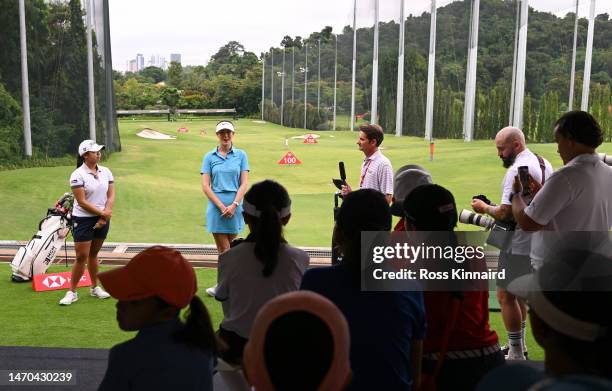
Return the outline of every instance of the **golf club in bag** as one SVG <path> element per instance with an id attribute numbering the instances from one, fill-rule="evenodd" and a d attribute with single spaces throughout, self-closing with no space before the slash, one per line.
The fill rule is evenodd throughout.
<path id="1" fill-rule="evenodd" d="M 339 167 L 340 179 L 331 179 L 338 190 L 334 194 L 334 210 L 333 208 L 334 223 L 336 222 L 337 218 L 340 208 L 339 203 L 339 199 L 343 198 L 341 190 L 342 186 L 346 184 L 346 174 L 344 164 L 343 162 L 339 162 L 338 165 Z M 332 234 L 332 259 L 331 257 L 332 264 L 338 264 L 342 259 L 342 254 L 337 244 L 335 243 L 333 233 Z"/>
<path id="2" fill-rule="evenodd" d="M 31 280 L 33 275 L 44 274 L 53 262 L 58 252 L 65 243 L 65 241 L 72 227 L 71 214 L 74 199 L 72 193 L 66 193 L 56 202 L 55 207 L 47 209 L 47 215 L 39 222 L 38 231 L 27 244 L 26 246 L 20 247 L 11 263 L 12 273 L 11 280 L 14 282 L 25 282 Z"/>

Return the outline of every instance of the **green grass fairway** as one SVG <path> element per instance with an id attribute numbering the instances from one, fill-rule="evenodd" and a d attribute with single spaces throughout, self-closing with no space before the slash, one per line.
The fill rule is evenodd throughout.
<path id="1" fill-rule="evenodd" d="M 100 300 L 89 296 L 88 288 L 79 288 L 79 301 L 69 306 L 60 306 L 58 303 L 66 291 L 34 292 L 30 283 L 16 284 L 9 281 L 10 265 L 0 264 L 0 275 L 7 278 L 0 278 L 0 300 L 3 304 L 3 310 L 0 316 L 0 329 L 5 330 L 0 335 L 0 346 L 78 347 L 83 348 L 110 348 L 115 344 L 130 338 L 134 334 L 121 331 L 118 327 L 115 318 L 115 299 Z M 205 294 L 203 288 L 213 285 L 216 278 L 216 271 L 211 269 L 196 269 L 200 296 L 203 300 L 211 315 L 214 327 L 217 328 L 222 318 L 222 311 L 220 303 Z M 498 332 L 501 344 L 505 343 L 506 337 L 499 312 L 491 312 L 490 317 L 491 327 Z M 543 360 L 543 352 L 534 340 L 528 328 L 528 344 L 531 359 Z M 63 264 L 50 267 L 51 272 L 70 271 Z"/>
<path id="2" fill-rule="evenodd" d="M 201 190 L 199 174 L 203 155 L 217 145 L 214 129 L 215 122 L 210 120 L 195 120 L 179 122 L 121 120 L 120 125 L 123 152 L 114 154 L 103 163 L 113 171 L 116 181 L 117 197 L 108 241 L 120 242 L 173 243 L 214 243 L 205 226 L 206 199 Z M 293 200 L 292 219 L 286 229 L 286 237 L 293 244 L 304 246 L 329 246 L 333 220 L 332 215 L 334 187 L 330 179 L 338 176 L 337 161 L 345 161 L 349 183 L 357 187 L 363 155 L 356 147 L 357 132 L 318 132 L 321 136 L 318 144 L 308 145 L 289 137 L 304 134 L 304 130 L 292 129 L 248 119 L 237 121 L 236 146 L 247 151 L 250 162 L 250 184 L 266 178 L 275 179 L 287 187 Z M 493 200 L 500 199 L 500 185 L 504 172 L 492 141 L 466 143 L 461 140 L 440 140 L 436 142 L 434 162 L 429 162 L 429 144 L 421 139 L 388 135 L 383 144 L 384 152 L 391 160 L 395 169 L 410 163 L 422 165 L 431 172 L 434 181 L 448 188 L 454 193 L 459 208 L 468 207 L 472 195 L 483 193 Z M 33 168 L 0 172 L 0 240 L 26 240 L 33 236 L 38 222 L 62 192 L 69 191 L 68 178 L 74 166 Z M 172 134 L 181 126 L 186 126 L 190 132 L 178 135 L 177 140 L 151 140 L 137 137 L 136 133 L 146 127 Z M 533 150 L 550 160 L 555 168 L 561 165 L 555 144 L 532 145 Z M 303 163 L 296 166 L 284 166 L 276 164 L 287 151 L 284 144 L 285 136 L 290 138 L 289 148 Z M 601 151 L 612 151 L 611 144 L 606 144 Z M 201 129 L 206 129 L 206 136 L 199 135 Z M 463 226 L 459 229 L 477 229 Z"/>
<path id="3" fill-rule="evenodd" d="M 206 200 L 201 190 L 199 173 L 203 155 L 217 145 L 214 129 L 215 120 L 207 119 L 168 123 L 157 119 L 153 121 L 122 120 L 120 124 L 123 152 L 114 154 L 103 164 L 111 168 L 116 178 L 117 198 L 108 241 L 158 243 L 214 243 L 204 225 Z M 356 147 L 357 132 L 318 132 L 321 136 L 317 145 L 307 145 L 290 137 L 303 134 L 303 130 L 286 128 L 250 119 L 242 119 L 237 122 L 235 145 L 248 153 L 251 168 L 250 184 L 266 178 L 275 179 L 287 187 L 292 197 L 292 219 L 286 230 L 286 237 L 293 244 L 303 246 L 329 246 L 332 227 L 333 187 L 331 177 L 338 177 L 337 161 L 345 161 L 349 182 L 354 186 L 358 184 L 362 154 Z M 57 304 L 64 292 L 33 293 L 29 284 L 14 284 L 8 281 L 9 265 L 1 264 L 0 272 L 0 299 L 4 306 L 0 320 L 0 345 L 108 348 L 131 335 L 118 330 L 115 319 L 114 300 L 101 301 L 89 297 L 87 289 L 81 289 L 80 301 L 65 309 Z M 431 172 L 434 181 L 448 188 L 454 193 L 459 208 L 467 208 L 472 195 L 481 193 L 496 201 L 500 199 L 500 185 L 504 172 L 492 141 L 464 142 L 460 140 L 440 140 L 436 142 L 436 154 L 433 162 L 429 162 L 429 144 L 421 139 L 388 135 L 383 146 L 395 169 L 410 163 L 422 165 Z M 34 168 L 0 172 L 0 240 L 27 240 L 35 233 L 38 222 L 62 192 L 69 191 L 68 178 L 74 167 Z M 178 135 L 176 140 L 150 140 L 137 137 L 136 133 L 146 127 L 173 135 L 180 126 L 186 126 L 190 132 Z M 546 157 L 557 169 L 561 164 L 554 144 L 532 145 L 532 150 Z M 276 164 L 288 150 L 284 144 L 286 136 L 290 138 L 289 148 L 303 163 L 297 166 L 281 166 Z M 212 316 L 216 327 L 222 316 L 220 305 L 199 290 Z M 216 271 L 199 269 L 197 273 L 201 289 L 214 283 Z M 506 337 L 499 313 L 491 313 L 491 326 L 500 332 L 500 340 L 505 343 Z M 544 354 L 529 335 L 530 357 L 541 360 Z M 612 144 L 601 146 L 601 151 L 612 151 Z M 64 266 L 53 266 L 52 271 L 64 270 Z M 207 135 L 200 136 L 200 129 L 206 129 Z M 462 225 L 459 229 L 477 229 Z"/>

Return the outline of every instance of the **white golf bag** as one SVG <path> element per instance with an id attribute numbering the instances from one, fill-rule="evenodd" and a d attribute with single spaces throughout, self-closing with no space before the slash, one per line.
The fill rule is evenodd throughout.
<path id="1" fill-rule="evenodd" d="M 72 194 L 63 196 L 55 207 L 48 210 L 48 214 L 39 224 L 38 231 L 27 244 L 25 247 L 20 247 L 11 264 L 12 270 L 12 281 L 17 282 L 22 282 L 29 281 L 33 275 L 44 274 L 53 262 L 56 255 L 64 243 L 71 229 L 70 212 L 72 205 Z M 61 208 L 65 198 L 69 198 L 70 208 Z"/>

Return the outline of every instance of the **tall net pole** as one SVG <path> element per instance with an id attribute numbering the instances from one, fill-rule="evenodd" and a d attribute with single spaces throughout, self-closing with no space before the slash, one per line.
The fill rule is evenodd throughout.
<path id="1" fill-rule="evenodd" d="M 304 79 L 304 129 L 308 128 L 307 127 L 307 91 L 308 69 L 308 43 L 305 43 L 305 58 Z"/>
<path id="2" fill-rule="evenodd" d="M 285 66 L 285 47 L 283 47 L 282 67 L 281 76 L 281 102 L 280 123 L 282 127 L 284 124 L 283 120 L 284 116 L 284 98 Z"/>
<path id="3" fill-rule="evenodd" d="M 511 125 L 518 128 L 522 128 L 523 116 L 525 81 L 526 60 L 527 46 L 528 16 L 528 0 L 519 0 L 520 4 L 520 13 L 519 20 L 518 41 L 516 47 L 516 69 L 514 90 L 513 94 L 514 100 L 513 109 L 513 115 Z"/>
<path id="4" fill-rule="evenodd" d="M 291 88 L 291 96 L 292 108 L 294 104 L 294 86 L 295 62 L 295 46 L 292 46 L 292 69 Z"/>
<path id="5" fill-rule="evenodd" d="M 357 0 L 354 0 L 353 21 L 353 42 L 352 65 L 352 73 L 351 96 L 351 109 L 350 130 L 352 131 L 354 130 L 355 112 L 355 94 L 356 72 L 356 48 L 357 32 L 356 28 L 357 6 Z"/>
<path id="6" fill-rule="evenodd" d="M 91 0 L 85 0 L 86 8 L 86 15 L 87 31 L 86 30 L 87 49 L 88 84 L 89 128 L 89 135 L 90 139 L 96 141 L 96 131 L 95 108 L 94 80 L 93 57 L 92 29 L 93 19 L 93 6 Z"/>
<path id="7" fill-rule="evenodd" d="M 371 124 L 378 124 L 377 104 L 378 77 L 378 57 L 379 35 L 379 0 L 375 0 L 375 21 L 374 32 L 373 55 L 372 82 L 371 112 Z"/>
<path id="8" fill-rule="evenodd" d="M 588 111 L 591 69 L 593 46 L 594 25 L 595 19 L 595 12 L 596 0 L 591 0 L 589 15 L 585 61 L 583 83 L 581 106 L 581 111 Z"/>
<path id="9" fill-rule="evenodd" d="M 397 90 L 396 126 L 395 133 L 398 137 L 402 135 L 403 109 L 404 83 L 404 28 L 405 24 L 404 17 L 404 0 L 400 0 L 400 24 L 398 56 Z"/>
<path id="10" fill-rule="evenodd" d="M 333 129 L 335 132 L 336 128 L 336 124 L 337 106 L 337 55 L 338 41 L 338 37 L 336 33 L 335 35 L 335 51 L 334 72 L 334 90 L 333 97 L 334 95 L 333 108 Z"/>
<path id="11" fill-rule="evenodd" d="M 576 57 L 577 47 L 578 25 L 579 20 L 578 15 L 579 1 L 581 0 L 576 0 L 575 13 L 574 31 L 573 44 L 572 58 L 570 80 L 569 96 L 568 107 L 568 111 L 572 111 L 573 109 L 574 90 L 575 80 L 575 71 Z"/>
<path id="12" fill-rule="evenodd" d="M 468 61 L 465 92 L 464 119 L 464 124 L 463 128 L 464 134 L 464 140 L 467 142 L 472 141 L 473 137 L 474 114 L 476 81 L 477 60 L 478 40 L 479 16 L 479 4 L 480 0 L 472 0 L 472 6 L 470 22 L 470 33 L 468 49 Z"/>
<path id="13" fill-rule="evenodd" d="M 435 74 L 436 42 L 436 33 L 437 15 L 436 0 L 431 0 L 430 31 L 429 49 L 428 68 L 427 94 L 426 103 L 426 113 L 425 136 L 426 140 L 431 141 L 433 137 L 433 121 Z"/>
<path id="14" fill-rule="evenodd" d="M 274 104 L 274 48 L 271 48 L 271 73 L 270 71 L 271 77 L 270 76 L 271 83 L 271 101 L 273 106 Z"/>
<path id="15" fill-rule="evenodd" d="M 261 110 L 261 119 L 263 122 L 264 118 L 264 112 L 265 92 L 265 53 L 263 53 L 262 58 L 262 85 Z"/>
<path id="16" fill-rule="evenodd" d="M 320 111 L 320 99 L 321 79 L 321 41 L 319 37 L 318 42 L 318 76 L 317 97 L 317 113 L 321 112 Z"/>
<path id="17" fill-rule="evenodd" d="M 27 157 L 31 157 L 32 155 L 31 126 L 30 119 L 30 107 L 28 74 L 27 53 L 26 27 L 25 16 L 25 0 L 19 0 L 20 41 L 21 59 L 22 89 L 23 121 L 24 148 L 24 152 Z"/>

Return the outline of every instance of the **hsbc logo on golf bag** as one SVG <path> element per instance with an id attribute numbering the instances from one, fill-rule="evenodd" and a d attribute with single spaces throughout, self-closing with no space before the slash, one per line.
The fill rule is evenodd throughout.
<path id="1" fill-rule="evenodd" d="M 59 288 L 63 286 L 67 281 L 68 280 L 59 275 L 50 275 L 45 278 L 42 282 L 46 287 L 51 288 Z"/>

